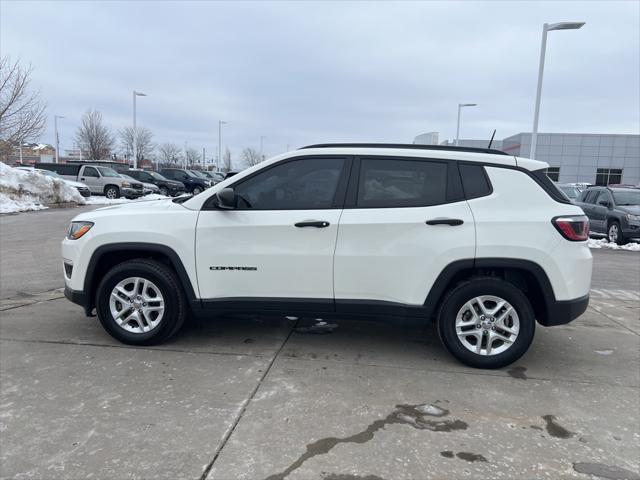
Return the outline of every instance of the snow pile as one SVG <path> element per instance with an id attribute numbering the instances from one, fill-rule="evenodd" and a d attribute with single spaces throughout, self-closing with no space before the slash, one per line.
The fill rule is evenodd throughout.
<path id="1" fill-rule="evenodd" d="M 0 213 L 10 213 L 33 210 L 40 210 L 46 208 L 46 204 L 69 203 L 85 204 L 84 199 L 75 188 L 59 179 L 46 176 L 36 172 L 31 172 L 15 169 L 0 162 Z"/>
<path id="2" fill-rule="evenodd" d="M 158 194 L 149 194 L 134 200 L 127 199 L 123 197 L 116 199 L 110 199 L 106 197 L 102 196 L 93 196 L 85 200 L 86 205 L 112 205 L 132 202 L 137 201 L 158 200 L 171 198 Z"/>
<path id="3" fill-rule="evenodd" d="M 589 248 L 598 249 L 602 249 L 623 250 L 640 252 L 640 243 L 629 243 L 625 245 L 619 245 L 613 242 L 609 242 L 605 239 L 597 239 L 589 238 L 588 243 Z"/>

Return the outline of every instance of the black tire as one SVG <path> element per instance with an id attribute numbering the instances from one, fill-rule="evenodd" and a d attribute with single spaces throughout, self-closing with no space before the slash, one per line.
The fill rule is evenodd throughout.
<path id="1" fill-rule="evenodd" d="M 169 196 L 169 192 L 167 188 L 165 187 L 159 187 L 159 192 L 160 194 L 165 196 Z"/>
<path id="2" fill-rule="evenodd" d="M 113 185 L 105 187 L 104 193 L 107 198 L 114 199 L 120 198 L 120 191 L 118 187 L 116 186 L 111 186 Z"/>
<path id="3" fill-rule="evenodd" d="M 619 245 L 625 245 L 629 240 L 624 236 L 620 226 L 620 223 L 616 220 L 610 222 L 607 226 L 607 230 L 606 235 L 608 241 L 611 242 L 616 243 Z"/>
<path id="4" fill-rule="evenodd" d="M 502 368 L 518 360 L 528 349 L 533 339 L 535 330 L 535 318 L 531 305 L 523 292 L 510 282 L 498 278 L 488 277 L 479 277 L 459 284 L 446 294 L 439 311 L 437 323 L 439 336 L 446 349 L 457 359 L 470 367 L 488 369 Z M 456 320 L 458 313 L 464 305 L 472 299 L 485 295 L 500 297 L 510 303 L 519 318 L 520 328 L 515 341 L 503 352 L 493 355 L 482 355 L 471 351 L 465 347 L 456 332 Z"/>
<path id="5" fill-rule="evenodd" d="M 192 191 L 193 195 L 197 195 L 203 191 L 204 190 L 200 187 L 199 186 L 195 186 Z"/>
<path id="6" fill-rule="evenodd" d="M 153 260 L 136 259 L 121 263 L 112 268 L 104 277 L 99 284 L 96 295 L 96 309 L 98 317 L 106 331 L 113 337 L 123 343 L 133 345 L 150 345 L 162 343 L 174 335 L 182 326 L 188 314 L 187 304 L 178 278 L 172 269 L 161 263 Z M 151 281 L 158 287 L 164 299 L 164 312 L 159 324 L 150 331 L 143 333 L 134 333 L 127 331 L 117 324 L 111 313 L 109 302 L 112 291 L 117 284 L 128 277 L 140 277 Z"/>

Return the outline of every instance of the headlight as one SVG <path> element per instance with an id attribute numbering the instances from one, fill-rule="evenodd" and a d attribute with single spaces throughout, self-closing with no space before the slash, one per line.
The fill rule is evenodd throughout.
<path id="1" fill-rule="evenodd" d="M 127 188 L 125 187 L 130 187 L 131 185 L 130 183 L 125 181 L 126 182 L 122 182 L 121 185 L 121 186 Z"/>
<path id="2" fill-rule="evenodd" d="M 67 238 L 71 240 L 76 240 L 80 238 L 86 234 L 90 230 L 94 224 L 93 222 L 87 222 L 79 221 L 77 222 L 71 222 L 70 226 L 68 231 Z"/>
<path id="3" fill-rule="evenodd" d="M 640 222 L 640 215 L 627 214 L 626 216 L 628 221 L 633 222 Z"/>

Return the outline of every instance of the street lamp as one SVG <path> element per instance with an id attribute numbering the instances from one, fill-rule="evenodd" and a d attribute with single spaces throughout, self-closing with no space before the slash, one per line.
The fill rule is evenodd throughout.
<path id="1" fill-rule="evenodd" d="M 133 168 L 136 169 L 137 167 L 137 138 L 136 117 L 136 96 L 147 96 L 145 93 L 134 91 L 133 92 L 133 155 L 134 159 Z"/>
<path id="2" fill-rule="evenodd" d="M 455 146 L 458 146 L 459 142 L 460 121 L 461 113 L 461 108 L 464 107 L 468 107 L 477 106 L 477 104 L 473 103 L 466 103 L 464 104 L 458 104 L 457 128 L 456 133 Z"/>
<path id="3" fill-rule="evenodd" d="M 222 143 L 221 136 L 221 127 L 223 124 L 227 124 L 227 122 L 225 121 L 219 120 L 218 123 L 218 154 L 216 167 L 216 171 L 220 171 L 221 150 Z"/>
<path id="4" fill-rule="evenodd" d="M 264 139 L 267 137 L 263 136 L 260 136 L 260 154 L 261 162 L 263 159 L 263 145 Z"/>
<path id="5" fill-rule="evenodd" d="M 544 23 L 543 28 L 539 65 L 538 80 L 537 85 L 533 127 L 531 141 L 531 148 L 529 158 L 534 159 L 536 154 L 537 138 L 538 125 L 541 94 L 544 67 L 546 48 L 547 36 L 547 32 L 557 30 L 563 30 L 580 29 L 586 22 L 561 22 L 550 24 Z"/>
<path id="6" fill-rule="evenodd" d="M 59 118 L 62 119 L 66 117 L 59 115 L 54 115 L 54 126 L 55 134 L 56 150 L 55 163 L 59 163 L 59 138 L 57 125 L 57 121 Z"/>

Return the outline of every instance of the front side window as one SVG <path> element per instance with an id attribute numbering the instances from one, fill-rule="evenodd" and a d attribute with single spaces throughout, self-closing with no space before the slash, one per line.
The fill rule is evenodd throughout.
<path id="1" fill-rule="evenodd" d="M 600 206 L 607 205 L 611 202 L 610 197 L 608 191 L 604 190 L 601 190 L 598 195 L 595 203 Z"/>
<path id="2" fill-rule="evenodd" d="M 90 177 L 99 177 L 99 175 L 97 171 L 94 167 L 85 167 L 85 168 L 83 172 L 83 176 Z"/>
<path id="3" fill-rule="evenodd" d="M 376 159 L 363 159 L 361 163 L 357 202 L 357 207 L 370 208 L 416 207 L 441 204 L 446 202 L 447 173 L 448 164 L 443 162 L 416 160 Z"/>
<path id="4" fill-rule="evenodd" d="M 345 161 L 340 158 L 309 158 L 287 162 L 267 169 L 233 187 L 238 200 L 237 209 L 272 210 L 327 209 L 332 207 L 339 180 Z"/>

